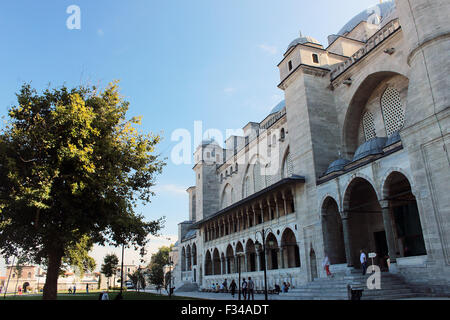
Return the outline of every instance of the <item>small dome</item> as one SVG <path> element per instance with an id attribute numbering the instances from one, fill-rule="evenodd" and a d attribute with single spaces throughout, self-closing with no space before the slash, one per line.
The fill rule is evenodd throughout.
<path id="1" fill-rule="evenodd" d="M 373 24 L 380 25 L 382 24 L 386 17 L 388 17 L 395 8 L 395 4 L 394 1 L 387 1 L 378 4 L 367 9 L 361 12 L 355 16 L 348 22 L 344 25 L 338 33 L 338 35 L 343 35 L 348 32 L 349 32 L 361 22 L 366 21 Z"/>
<path id="2" fill-rule="evenodd" d="M 400 141 L 402 141 L 401 140 L 400 136 L 399 131 L 395 131 L 391 136 L 389 136 L 386 142 L 385 147 L 387 147 L 396 143 Z"/>
<path id="3" fill-rule="evenodd" d="M 385 146 L 387 139 L 386 137 L 375 137 L 359 146 L 356 151 L 354 156 L 353 161 L 356 161 L 361 159 L 367 156 L 377 154 L 383 153 L 383 147 Z"/>
<path id="4" fill-rule="evenodd" d="M 340 158 L 331 163 L 328 168 L 324 175 L 326 175 L 330 173 L 340 171 L 344 169 L 345 165 L 346 165 L 351 162 L 350 161 L 346 159 Z"/>
<path id="5" fill-rule="evenodd" d="M 283 100 L 275 106 L 271 111 L 269 114 L 273 114 L 278 112 L 282 110 L 285 106 L 285 100 Z"/>
<path id="6" fill-rule="evenodd" d="M 292 41 L 289 45 L 286 51 L 286 52 L 290 50 L 291 48 L 296 46 L 298 44 L 312 43 L 320 45 L 320 42 L 317 40 L 311 37 L 307 36 L 300 36 Z"/>

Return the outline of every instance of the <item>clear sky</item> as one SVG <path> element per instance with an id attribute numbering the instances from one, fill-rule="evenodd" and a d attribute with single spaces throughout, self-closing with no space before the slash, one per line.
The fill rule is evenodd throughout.
<path id="1" fill-rule="evenodd" d="M 164 137 L 158 151 L 168 158 L 168 164 L 157 180 L 157 195 L 150 204 L 138 210 L 149 219 L 167 216 L 166 228 L 161 232 L 173 239 L 177 232 L 177 224 L 188 218 L 188 198 L 185 189 L 194 184 L 193 164 L 174 165 L 170 158 L 171 150 L 178 142 L 170 140 L 173 130 L 184 128 L 193 133 L 194 121 L 201 120 L 204 129 L 215 128 L 221 130 L 242 128 L 248 121 L 261 121 L 283 97 L 283 92 L 276 87 L 279 82 L 277 65 L 288 45 L 300 33 L 317 38 L 326 48 L 328 35 L 337 32 L 349 20 L 361 11 L 379 2 L 378 0 L 347 0 L 343 1 L 321 0 L 310 1 L 294 0 L 265 1 L 261 0 L 168 0 L 164 1 L 142 0 L 38 0 L 1 1 L 0 8 L 0 37 L 2 41 L 0 79 L 0 115 L 6 115 L 7 108 L 16 103 L 15 94 L 23 82 L 31 82 L 38 89 L 65 84 L 69 86 L 89 83 L 103 86 L 115 79 L 120 79 L 121 92 L 131 104 L 128 116 L 143 115 L 143 131 L 161 132 Z M 77 5 L 81 10 L 81 29 L 68 30 L 66 22 L 70 15 L 66 11 L 70 5 Z"/>

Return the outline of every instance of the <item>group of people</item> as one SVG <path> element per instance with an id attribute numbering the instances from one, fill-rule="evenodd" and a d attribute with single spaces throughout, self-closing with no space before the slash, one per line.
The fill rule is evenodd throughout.
<path id="1" fill-rule="evenodd" d="M 69 293 L 70 294 L 74 294 L 75 296 L 77 288 L 76 285 L 73 285 L 73 287 L 69 287 L 68 291 Z M 86 284 L 86 293 L 89 293 L 89 284 Z"/>
<path id="2" fill-rule="evenodd" d="M 367 257 L 364 251 L 365 250 L 360 249 L 360 260 L 362 271 L 362 275 L 365 275 L 367 271 Z M 322 265 L 326 272 L 328 278 L 329 277 L 333 277 L 333 274 L 329 271 L 330 262 L 327 254 L 325 252 L 325 256 Z M 384 254 L 381 258 L 382 263 L 387 260 L 387 268 L 389 268 L 389 256 Z"/>
<path id="3" fill-rule="evenodd" d="M 249 276 L 247 281 L 244 277 L 241 285 L 242 297 L 243 295 L 243 300 L 254 300 L 254 290 L 255 286 L 253 280 Z M 236 284 L 234 280 L 231 281 L 230 288 L 232 297 L 234 298 L 235 293 L 237 285 Z"/>

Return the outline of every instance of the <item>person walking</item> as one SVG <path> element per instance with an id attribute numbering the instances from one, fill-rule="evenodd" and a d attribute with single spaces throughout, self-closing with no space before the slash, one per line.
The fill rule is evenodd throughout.
<path id="1" fill-rule="evenodd" d="M 251 277 L 248 277 L 248 281 L 247 290 L 248 294 L 247 297 L 248 295 L 248 299 L 249 301 L 251 296 L 251 300 L 254 300 L 254 283 L 252 279 L 251 281 Z"/>
<path id="2" fill-rule="evenodd" d="M 367 266 L 367 258 L 363 250 L 361 248 L 360 253 L 360 260 L 362 268 L 362 275 L 364 275 L 366 274 Z"/>
<path id="3" fill-rule="evenodd" d="M 331 277 L 333 276 L 330 271 L 329 269 L 330 263 L 329 259 L 327 254 L 326 253 L 322 264 L 322 265 L 326 272 L 328 278 L 328 276 L 332 276 Z"/>
<path id="4" fill-rule="evenodd" d="M 247 288 L 247 283 L 244 277 L 242 284 L 242 290 L 243 300 L 246 300 Z"/>
<path id="5" fill-rule="evenodd" d="M 234 280 L 235 279 L 233 279 L 230 285 L 231 294 L 234 299 L 235 291 L 237 286 Z"/>
<path id="6" fill-rule="evenodd" d="M 86 284 L 86 293 L 89 294 L 89 284 Z"/>
<path id="7" fill-rule="evenodd" d="M 75 296 L 76 292 L 76 285 L 74 285 L 73 288 L 73 293 Z"/>

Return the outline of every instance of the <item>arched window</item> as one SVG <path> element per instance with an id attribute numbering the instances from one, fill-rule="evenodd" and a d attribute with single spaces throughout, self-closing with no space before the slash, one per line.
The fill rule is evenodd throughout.
<path id="1" fill-rule="evenodd" d="M 292 175 L 293 173 L 293 166 L 291 154 L 289 151 L 288 153 L 285 157 L 283 165 L 283 178 L 286 178 Z"/>
<path id="2" fill-rule="evenodd" d="M 255 192 L 257 192 L 264 188 L 264 182 L 261 173 L 261 166 L 258 160 L 254 165 L 253 170 L 254 184 L 255 188 Z"/>
<path id="3" fill-rule="evenodd" d="M 319 63 L 319 59 L 317 54 L 312 54 L 312 59 L 314 63 Z"/>
<path id="4" fill-rule="evenodd" d="M 238 165 L 236 162 L 235 167 L 235 172 L 238 172 Z"/>
<path id="5" fill-rule="evenodd" d="M 282 128 L 280 134 L 280 139 L 283 140 L 285 139 L 285 130 L 286 129 Z"/>
<path id="6" fill-rule="evenodd" d="M 249 196 L 250 192 L 250 180 L 248 176 L 247 176 L 244 181 L 244 198 Z"/>
<path id="7" fill-rule="evenodd" d="M 270 163 L 265 166 L 265 186 L 267 187 L 271 185 L 272 183 L 272 177 L 270 170 L 270 165 L 271 165 Z"/>
<path id="8" fill-rule="evenodd" d="M 367 111 L 363 116 L 363 127 L 365 138 L 366 141 L 370 140 L 376 137 L 376 134 L 374 122 L 374 118 L 373 114 L 369 111 Z"/>
<path id="9" fill-rule="evenodd" d="M 400 95 L 398 91 L 394 88 L 388 87 L 383 94 L 381 100 L 381 105 L 387 136 L 389 136 L 398 131 L 403 127 L 404 121 L 404 110 L 400 99 Z"/>

